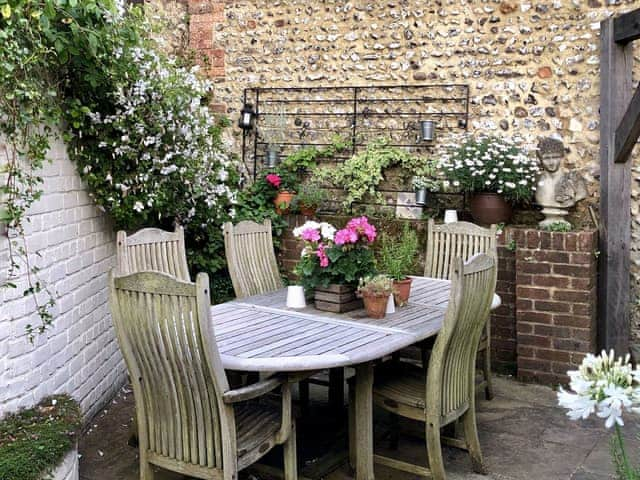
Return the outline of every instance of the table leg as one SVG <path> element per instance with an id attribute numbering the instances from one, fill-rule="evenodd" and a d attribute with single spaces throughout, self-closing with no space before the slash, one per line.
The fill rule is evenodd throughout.
<path id="1" fill-rule="evenodd" d="M 355 427 L 356 439 L 355 443 L 356 475 L 356 480 L 374 480 L 373 452 L 373 411 L 372 400 L 373 378 L 373 365 L 370 361 L 356 366 L 355 416 Z M 349 456 L 353 459 L 353 454 Z"/>

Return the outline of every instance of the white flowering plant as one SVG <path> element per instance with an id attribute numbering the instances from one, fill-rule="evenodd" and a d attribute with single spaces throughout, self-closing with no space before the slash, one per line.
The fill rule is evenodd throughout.
<path id="1" fill-rule="evenodd" d="M 475 137 L 467 135 L 446 146 L 440 161 L 440 168 L 445 180 L 443 184 L 444 188 L 470 193 L 490 192 L 500 194 L 507 200 L 513 203 L 518 202 L 528 202 L 532 197 L 536 188 L 536 178 L 539 171 L 538 163 L 525 144 L 517 139 L 488 136 Z"/>
<path id="2" fill-rule="evenodd" d="M 570 378 L 570 392 L 560 388 L 558 392 L 558 401 L 560 406 L 568 409 L 567 416 L 573 420 L 586 419 L 593 414 L 604 419 L 606 428 L 615 427 L 615 432 L 612 441 L 612 453 L 619 479 L 630 480 L 640 480 L 640 471 L 630 464 L 625 448 L 624 441 L 620 427 L 624 425 L 623 413 L 640 414 L 640 369 L 633 367 L 630 362 L 630 356 L 615 358 L 613 349 L 607 354 L 604 350 L 600 355 L 596 356 L 589 354 L 584 358 L 578 370 L 567 372 Z"/>

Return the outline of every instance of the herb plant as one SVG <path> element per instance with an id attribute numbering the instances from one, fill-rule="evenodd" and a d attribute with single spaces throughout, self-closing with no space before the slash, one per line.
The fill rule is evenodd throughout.
<path id="1" fill-rule="evenodd" d="M 388 233 L 382 233 L 380 241 L 381 245 L 377 257 L 377 269 L 386 274 L 394 280 L 398 281 L 406 279 L 407 275 L 411 274 L 417 263 L 418 237 L 415 231 L 406 223 L 397 239 L 392 238 Z"/>

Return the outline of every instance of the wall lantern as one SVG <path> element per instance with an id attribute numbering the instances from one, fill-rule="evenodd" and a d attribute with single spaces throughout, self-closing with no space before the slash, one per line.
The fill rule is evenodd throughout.
<path id="1" fill-rule="evenodd" d="M 240 113 L 241 113 L 238 124 L 241 129 L 246 130 L 250 130 L 254 128 L 256 113 L 253 108 L 252 104 L 246 103 L 248 104 L 244 104 Z"/>
<path id="2" fill-rule="evenodd" d="M 435 130 L 436 122 L 432 120 L 421 120 L 420 123 L 420 135 L 419 139 L 424 142 L 430 142 L 434 140 L 435 134 Z"/>

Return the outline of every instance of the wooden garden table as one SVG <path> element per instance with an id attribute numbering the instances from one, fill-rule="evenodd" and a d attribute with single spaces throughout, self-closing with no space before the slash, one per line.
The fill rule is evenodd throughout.
<path id="1" fill-rule="evenodd" d="M 449 296 L 450 281 L 421 277 L 414 277 L 409 304 L 380 320 L 368 318 L 363 309 L 341 314 L 319 311 L 310 306 L 300 310 L 287 309 L 286 304 L 286 289 L 216 305 L 211 308 L 216 339 L 225 369 L 258 372 L 295 372 L 314 371 L 337 367 L 354 366 L 356 373 L 356 386 L 355 397 L 357 450 L 355 454 L 356 479 L 361 480 L 374 479 L 373 458 L 373 430 L 372 407 L 373 367 L 374 361 L 437 334 L 441 326 Z M 493 308 L 499 304 L 499 297 L 495 296 Z"/>

